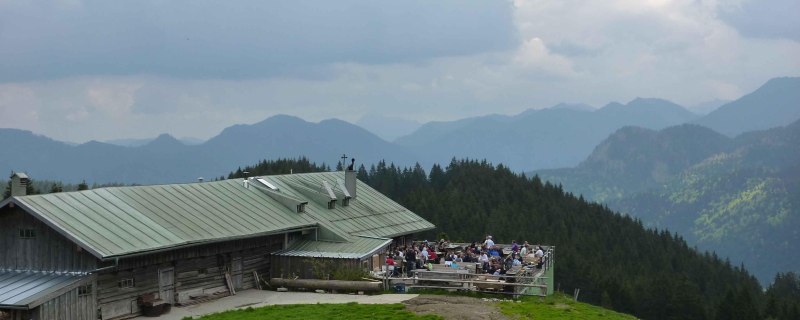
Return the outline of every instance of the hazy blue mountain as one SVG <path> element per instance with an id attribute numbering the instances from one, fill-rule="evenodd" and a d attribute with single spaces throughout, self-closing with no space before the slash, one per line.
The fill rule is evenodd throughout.
<path id="1" fill-rule="evenodd" d="M 272 117 L 252 125 L 238 125 L 227 128 L 221 133 L 201 145 L 204 149 L 222 153 L 217 159 L 229 163 L 239 163 L 234 161 L 241 158 L 254 159 L 249 162 L 280 157 L 291 157 L 306 156 L 314 161 L 334 166 L 343 154 L 356 158 L 359 163 L 375 163 L 383 159 L 400 164 L 412 164 L 417 160 L 407 151 L 383 140 L 362 128 L 339 119 L 330 119 L 315 123 L 308 122 L 296 117 L 282 115 Z"/>
<path id="2" fill-rule="evenodd" d="M 410 153 L 383 140 L 359 127 L 340 120 L 326 120 L 319 123 L 307 122 L 295 117 L 276 116 L 252 125 L 237 125 L 227 128 L 217 136 L 199 145 L 187 145 L 167 134 L 163 134 L 144 145 L 136 147 L 126 147 L 94 141 L 74 146 L 26 131 L 13 129 L 0 129 L 0 144 L 4 146 L 0 153 L 0 170 L 28 172 L 34 179 L 60 180 L 66 182 L 78 182 L 85 179 L 89 183 L 117 182 L 147 184 L 192 181 L 199 177 L 210 179 L 227 174 L 231 167 L 242 166 L 265 159 L 306 156 L 334 167 L 342 154 L 357 158 L 358 163 L 374 163 L 382 159 L 405 165 L 412 165 L 416 160 Z"/>
<path id="3" fill-rule="evenodd" d="M 574 104 L 564 103 L 560 103 L 556 105 L 549 108 L 552 109 L 568 109 L 582 111 L 593 111 L 597 109 L 587 104 L 579 104 L 581 103 Z"/>
<path id="4" fill-rule="evenodd" d="M 682 125 L 658 131 L 628 127 L 619 130 L 599 145 L 587 159 L 575 168 L 537 171 L 541 178 L 562 185 L 567 190 L 590 199 L 607 203 L 610 208 L 639 217 L 646 225 L 669 229 L 682 235 L 693 245 L 729 257 L 737 264 L 742 262 L 764 282 L 771 280 L 777 271 L 800 271 L 800 257 L 793 253 L 800 244 L 800 119 L 788 126 L 743 134 L 735 138 L 729 138 L 706 128 L 695 125 Z"/>
<path id="5" fill-rule="evenodd" d="M 713 99 L 715 100 L 706 101 L 687 107 L 690 110 L 698 114 L 706 115 L 716 110 L 720 107 L 731 102 L 730 100 Z"/>
<path id="6" fill-rule="evenodd" d="M 119 139 L 105 140 L 101 142 L 105 143 L 119 146 L 130 147 L 138 147 L 143 146 L 151 142 L 157 138 L 143 138 L 139 139 L 133 138 L 128 139 Z M 177 138 L 177 140 L 186 145 L 196 145 L 200 144 L 205 141 L 201 139 L 188 137 L 182 138 Z"/>
<path id="7" fill-rule="evenodd" d="M 387 141 L 393 141 L 398 137 L 407 135 L 418 129 L 422 124 L 416 121 L 395 117 L 384 116 L 380 115 L 369 114 L 360 118 L 355 124 L 371 132 Z"/>
<path id="8" fill-rule="evenodd" d="M 48 177 L 53 176 L 58 173 L 59 169 L 57 168 L 63 160 L 56 155 L 64 154 L 77 147 L 44 136 L 35 134 L 29 131 L 14 129 L 6 129 L 4 128 L 0 130 L 0 143 L 3 147 L 0 151 L 0 171 L 4 175 L 9 175 L 13 171 L 20 171 L 25 172 L 35 169 Z"/>
<path id="9" fill-rule="evenodd" d="M 201 144 L 205 142 L 205 140 L 197 138 L 189 137 L 183 137 L 177 139 L 182 143 L 186 145 L 197 145 Z"/>
<path id="10" fill-rule="evenodd" d="M 105 140 L 100 142 L 114 145 L 128 147 L 137 147 L 145 145 L 154 140 L 156 138 L 139 138 L 141 139 L 133 138 L 122 138 L 124 139 L 119 139 Z"/>
<path id="11" fill-rule="evenodd" d="M 397 139 L 395 143 L 412 149 L 427 165 L 435 162 L 448 163 L 452 157 L 464 157 L 486 159 L 495 163 L 502 163 L 516 170 L 573 166 L 585 158 L 600 141 L 619 128 L 628 125 L 634 125 L 656 129 L 687 122 L 695 119 L 696 115 L 677 105 L 666 100 L 638 98 L 626 104 L 612 103 L 596 110 L 584 106 L 572 107 L 564 105 L 538 110 L 528 110 L 515 116 L 490 115 L 445 122 L 429 122 L 410 135 Z"/>
<path id="12" fill-rule="evenodd" d="M 744 132 L 766 129 L 786 125 L 800 119 L 800 77 L 785 77 L 771 79 L 755 91 L 737 100 L 724 105 L 705 116 L 696 120 L 695 123 L 708 127 L 729 136 L 735 136 Z"/>

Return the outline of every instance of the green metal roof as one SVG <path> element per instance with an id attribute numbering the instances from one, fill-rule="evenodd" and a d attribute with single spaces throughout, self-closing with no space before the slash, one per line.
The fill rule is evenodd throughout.
<path id="1" fill-rule="evenodd" d="M 49 294 L 74 285 L 89 276 L 78 274 L 72 274 L 46 273 L 27 271 L 0 271 L 0 308 L 17 309 L 29 309 L 37 306 L 42 303 L 41 299 Z"/>
<path id="2" fill-rule="evenodd" d="M 431 229 L 433 225 L 360 181 L 357 184 L 357 199 L 351 199 L 349 207 L 338 204 L 334 210 L 317 202 L 309 201 L 305 213 L 297 213 L 255 187 L 244 188 L 241 178 L 222 181 L 182 184 L 102 188 L 84 191 L 14 197 L 0 204 L 1 208 L 12 201 L 100 258 L 110 258 L 183 246 L 270 234 L 295 229 L 318 226 L 334 235 L 326 240 L 358 241 L 355 235 L 362 235 L 386 238 Z M 308 198 L 291 186 L 301 183 L 307 186 L 322 186 L 323 179 L 335 187 L 337 179 L 345 179 L 341 171 L 261 177 L 279 187 L 280 193 L 299 199 Z"/>
<path id="3" fill-rule="evenodd" d="M 331 258 L 360 259 L 369 256 L 391 244 L 393 239 L 365 237 L 357 237 L 351 237 L 351 241 L 347 242 L 314 241 L 310 240 L 302 240 L 294 242 L 286 249 L 273 253 L 273 255 L 284 256 L 316 257 Z"/>
<path id="4" fill-rule="evenodd" d="M 308 226 L 316 226 L 315 222 L 296 214 L 289 214 L 284 207 L 275 205 L 274 201 L 253 188 L 245 189 L 240 182 L 232 180 L 214 182 L 167 185 L 104 188 L 86 191 L 15 197 L 15 202 L 73 240 L 84 245 L 88 250 L 100 258 L 105 258 L 211 241 L 245 237 Z"/>
<path id="5" fill-rule="evenodd" d="M 338 234 L 355 235 L 363 235 L 387 238 L 431 229 L 435 226 L 418 215 L 390 199 L 365 183 L 357 180 L 357 187 L 356 198 L 350 200 L 350 206 L 343 207 L 340 200 L 335 210 L 330 210 L 314 202 L 308 204 L 314 208 L 307 210 L 307 214 L 317 221 Z M 299 198 L 304 198 L 302 194 L 291 188 L 291 183 L 321 186 L 323 180 L 327 181 L 334 189 L 338 188 L 337 179 L 344 180 L 343 172 L 324 172 L 322 173 L 269 176 L 263 178 L 279 186 L 280 190 Z"/>

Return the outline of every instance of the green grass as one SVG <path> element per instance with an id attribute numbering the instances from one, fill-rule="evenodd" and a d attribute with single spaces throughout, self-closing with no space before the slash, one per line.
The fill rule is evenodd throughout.
<path id="1" fill-rule="evenodd" d="M 522 303 L 512 302 L 500 302 L 500 308 L 503 313 L 514 319 L 608 319 L 612 320 L 621 319 L 636 319 L 635 317 L 592 305 L 573 301 L 572 298 L 560 293 L 557 293 L 546 298 L 537 298 L 531 297 L 523 299 Z"/>
<path id="2" fill-rule="evenodd" d="M 325 320 L 340 319 L 383 319 L 387 320 L 396 319 L 421 319 L 425 320 L 444 319 L 435 315 L 419 316 L 405 310 L 403 304 L 358 304 L 353 302 L 345 304 L 316 304 L 294 305 L 280 305 L 229 311 L 209 315 L 199 318 L 203 320 L 243 320 L 266 319 L 321 319 Z M 636 319 L 635 317 L 588 304 L 574 301 L 564 294 L 557 293 L 547 298 L 527 297 L 520 302 L 506 301 L 498 303 L 500 310 L 511 319 L 593 319 L 614 320 L 621 319 L 625 320 Z M 496 296 L 491 296 L 495 298 L 503 298 Z"/>
<path id="3" fill-rule="evenodd" d="M 417 319 L 429 320 L 442 319 L 441 317 L 429 315 L 419 316 L 405 310 L 403 304 L 367 304 L 349 303 L 345 304 L 317 304 L 295 305 L 280 305 L 223 312 L 205 316 L 199 319 L 206 320 L 231 320 L 268 319 L 301 319 L 305 320 L 320 319 L 328 320 L 333 319 L 378 319 L 391 320 L 396 319 L 400 320 Z"/>

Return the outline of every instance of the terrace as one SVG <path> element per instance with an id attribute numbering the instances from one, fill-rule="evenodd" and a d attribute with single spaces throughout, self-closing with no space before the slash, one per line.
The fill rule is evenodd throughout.
<path id="1" fill-rule="evenodd" d="M 454 264 L 447 262 L 442 258 L 424 268 L 394 273 L 385 264 L 378 275 L 382 277 L 386 288 L 394 288 L 396 292 L 402 292 L 423 289 L 443 289 L 453 291 L 464 291 L 521 296 L 547 296 L 553 293 L 553 282 L 555 258 L 555 246 L 543 246 L 544 255 L 540 258 L 531 253 L 522 258 L 522 265 L 514 266 L 499 275 L 485 273 L 481 262 L 465 262 Z M 462 253 L 469 244 L 463 243 L 452 243 L 448 247 L 437 250 L 437 257 L 442 257 L 448 251 Z M 500 259 L 507 257 L 511 252 L 511 245 L 505 244 L 495 244 L 500 250 Z"/>

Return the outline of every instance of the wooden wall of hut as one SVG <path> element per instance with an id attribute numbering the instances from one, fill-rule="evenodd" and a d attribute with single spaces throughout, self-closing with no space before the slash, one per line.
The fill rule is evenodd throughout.
<path id="1" fill-rule="evenodd" d="M 0 310 L 0 320 L 27 320 L 32 318 L 30 310 Z"/>
<path id="2" fill-rule="evenodd" d="M 236 290 L 242 290 L 256 287 L 253 271 L 257 272 L 262 278 L 269 279 L 270 264 L 269 253 L 282 249 L 285 239 L 283 234 L 243 240 L 237 240 L 174 250 L 120 260 L 118 268 L 101 273 L 98 277 L 98 301 L 103 319 L 125 315 L 141 313 L 137 299 L 144 294 L 155 293 L 161 299 L 174 304 L 185 304 L 209 297 L 228 295 L 230 291 L 225 280 L 225 273 L 229 271 Z M 160 279 L 163 272 L 171 273 L 172 277 L 171 290 L 165 290 L 164 278 Z M 135 284 L 131 287 L 122 287 L 120 282 L 130 279 Z"/>
<path id="3" fill-rule="evenodd" d="M 96 270 L 99 260 L 39 220 L 17 208 L 6 207 L 0 210 L 0 269 L 45 271 L 46 272 L 76 272 Z"/>
<path id="4" fill-rule="evenodd" d="M 96 298 L 97 294 L 96 285 L 96 278 L 91 276 L 77 284 L 74 288 L 45 302 L 30 312 L 31 316 L 30 319 L 37 320 L 47 320 L 51 319 L 70 320 L 98 320 Z M 83 286 L 88 287 L 88 291 L 80 288 Z"/>

